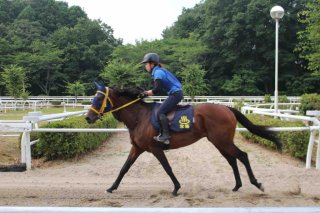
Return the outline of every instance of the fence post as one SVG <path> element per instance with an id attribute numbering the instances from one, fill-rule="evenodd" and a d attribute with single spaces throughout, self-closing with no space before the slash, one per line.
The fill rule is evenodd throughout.
<path id="1" fill-rule="evenodd" d="M 311 159 L 312 155 L 313 147 L 314 144 L 316 131 L 314 130 L 310 130 L 310 136 L 308 146 L 306 161 L 306 168 L 309 168 L 307 169 L 311 168 Z"/>
<path id="2" fill-rule="evenodd" d="M 30 170 L 31 168 L 32 163 L 31 160 L 32 159 L 31 156 L 31 151 L 30 136 L 30 131 L 26 131 L 25 133 L 25 137 L 26 153 L 26 164 L 27 170 Z"/>
<path id="3" fill-rule="evenodd" d="M 310 142 L 312 138 L 312 145 L 313 147 L 315 141 L 317 144 L 316 164 L 316 169 L 320 169 L 320 111 L 318 110 L 307 110 L 306 113 L 306 115 L 314 117 L 313 118 L 313 125 L 316 125 L 318 128 L 315 130 L 311 131 L 310 136 L 308 151 L 308 155 L 309 154 Z M 311 164 L 311 160 L 312 149 L 311 147 L 310 156 L 307 155 L 310 159 L 306 158 L 310 161 L 310 166 Z M 314 139 L 316 138 L 316 134 L 318 131 L 318 140 Z"/>
<path id="4" fill-rule="evenodd" d="M 316 169 L 320 169 L 320 128 L 319 126 L 318 134 L 317 147 L 316 162 Z"/>
<path id="5" fill-rule="evenodd" d="M 30 131 L 31 125 L 30 123 L 30 127 L 23 132 L 21 140 L 21 163 L 26 163 L 27 170 L 30 170 L 31 168 L 31 150 L 30 135 Z"/>
<path id="6" fill-rule="evenodd" d="M 24 131 L 21 142 L 21 159 L 22 163 L 26 163 L 27 170 L 30 170 L 31 168 L 32 163 L 31 148 L 30 134 L 33 128 L 34 128 L 34 124 L 33 123 L 39 120 L 39 117 L 43 114 L 40 112 L 30 112 L 29 111 L 28 116 L 24 116 L 23 119 L 27 124 L 29 124 L 28 128 Z"/>
<path id="7" fill-rule="evenodd" d="M 21 146 L 21 163 L 26 163 L 26 150 L 25 135 L 26 131 L 24 131 L 21 138 L 21 144 L 20 142 Z"/>

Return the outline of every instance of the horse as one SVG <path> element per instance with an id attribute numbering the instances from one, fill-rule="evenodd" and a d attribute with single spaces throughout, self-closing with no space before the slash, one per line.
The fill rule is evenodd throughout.
<path id="1" fill-rule="evenodd" d="M 234 143 L 234 138 L 237 122 L 241 124 L 254 134 L 271 141 L 275 144 L 278 150 L 281 150 L 282 145 L 278 138 L 276 133 L 269 130 L 267 126 L 255 125 L 240 112 L 232 107 L 210 103 L 204 103 L 194 106 L 194 127 L 189 131 L 181 133 L 171 133 L 170 145 L 168 145 L 155 141 L 153 137 L 158 134 L 157 130 L 151 125 L 150 118 L 152 112 L 153 104 L 145 102 L 139 95 L 141 91 L 138 89 L 120 89 L 102 86 L 96 83 L 97 93 L 93 99 L 91 107 L 88 111 L 85 118 L 88 123 L 93 123 L 107 113 L 112 113 L 115 118 L 126 125 L 128 129 L 132 145 L 128 157 L 118 175 L 114 183 L 106 191 L 110 193 L 117 189 L 121 181 L 130 168 L 141 154 L 145 152 L 151 152 L 161 164 L 167 174 L 171 179 L 174 185 L 173 196 L 177 196 L 181 185 L 175 176 L 169 163 L 165 155 L 164 150 L 181 148 L 192 144 L 205 137 L 216 147 L 232 168 L 235 180 L 235 185 L 232 191 L 237 191 L 242 187 L 242 183 L 237 163 L 237 159 L 244 165 L 251 183 L 260 190 L 264 191 L 263 185 L 257 181 L 251 168 L 247 153 L 239 149 Z"/>

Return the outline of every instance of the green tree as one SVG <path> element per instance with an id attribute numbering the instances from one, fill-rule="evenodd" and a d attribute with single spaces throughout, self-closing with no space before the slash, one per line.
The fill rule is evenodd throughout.
<path id="1" fill-rule="evenodd" d="M 304 59 L 306 59 L 308 63 L 307 65 L 308 69 L 314 72 L 314 75 L 317 75 L 319 79 L 320 77 L 320 21 L 320 0 L 315 0 L 308 2 L 306 6 L 306 10 L 302 11 L 299 15 L 299 21 L 307 26 L 306 28 L 298 33 L 299 40 L 299 44 L 297 46 L 296 51 L 301 52 L 300 56 Z"/>
<path id="2" fill-rule="evenodd" d="M 113 51 L 112 56 L 113 60 L 121 60 L 125 63 L 129 63 L 136 64 L 141 61 L 144 55 L 149 52 L 154 52 L 158 53 L 160 57 L 160 61 L 164 67 L 176 74 L 180 81 L 182 77 L 181 73 L 184 68 L 192 64 L 204 64 L 206 59 L 207 48 L 201 41 L 197 40 L 196 34 L 190 34 L 188 38 L 181 39 L 169 38 L 161 40 L 149 41 L 137 41 L 135 45 L 125 45 L 119 46 Z M 151 88 L 151 80 L 150 75 L 143 80 L 140 86 L 144 88 Z M 145 68 L 141 65 L 140 70 L 142 70 Z"/>
<path id="3" fill-rule="evenodd" d="M 1 84 L 3 84 L 4 85 L 8 95 L 12 96 L 16 99 L 20 97 L 24 97 L 25 98 L 28 94 L 27 88 L 28 86 L 26 73 L 24 69 L 15 65 L 9 65 L 4 68 L 4 70 L 1 74 L 2 79 Z"/>
<path id="4" fill-rule="evenodd" d="M 81 82 L 91 82 L 97 78 L 100 72 L 108 61 L 113 50 L 116 46 L 120 45 L 120 41 L 113 37 L 113 30 L 107 25 L 98 20 L 93 21 L 86 19 L 79 19 L 77 24 L 72 28 L 64 27 L 59 29 L 51 36 L 50 41 L 63 51 L 64 63 L 63 69 L 65 73 L 67 73 L 69 82 L 73 82 L 77 80 L 81 80 Z"/>
<path id="5" fill-rule="evenodd" d="M 0 67 L 14 63 L 24 68 L 31 78 L 31 92 L 35 95 L 39 94 L 62 95 L 66 90 L 66 86 L 65 82 L 74 82 L 78 80 L 82 82 L 90 82 L 97 78 L 106 63 L 110 60 L 110 56 L 116 46 L 121 45 L 121 40 L 114 37 L 112 28 L 99 20 L 90 20 L 82 9 L 77 6 L 68 7 L 67 2 L 52 0 L 19 0 L 15 1 L 7 0 L 0 0 Z M 4 86 L 1 86 L 0 91 L 2 92 Z"/>
<path id="6" fill-rule="evenodd" d="M 33 41 L 38 40 L 44 40 L 44 34 L 46 30 L 46 29 L 42 27 L 40 23 L 37 21 L 31 21 L 24 19 L 20 19 L 22 20 L 15 20 L 15 21 L 10 27 L 8 31 L 7 39 L 12 45 L 17 52 L 28 51 L 30 51 L 30 48 Z"/>
<path id="7" fill-rule="evenodd" d="M 208 49 L 205 58 L 204 70 L 207 70 L 206 78 L 208 79 L 210 87 L 210 94 L 222 95 L 230 92 L 224 87 L 225 81 L 232 80 L 233 76 L 237 74 L 238 70 L 250 70 L 256 73 L 261 81 L 256 83 L 257 88 L 265 93 L 271 93 L 274 89 L 274 26 L 274 22 L 270 16 L 270 10 L 276 3 L 285 8 L 286 13 L 280 24 L 279 41 L 280 46 L 279 59 L 279 90 L 284 91 L 288 90 L 287 86 L 290 80 L 298 81 L 302 80 L 293 78 L 302 75 L 305 70 L 299 65 L 300 61 L 297 54 L 293 52 L 297 39 L 296 32 L 303 28 L 303 25 L 297 21 L 297 13 L 303 9 L 306 0 L 282 0 L 278 1 L 272 0 L 205 0 L 191 9 L 184 10 L 172 27 L 169 28 L 164 31 L 164 38 L 186 38 L 192 33 L 196 33 L 198 38 Z"/>
<path id="8" fill-rule="evenodd" d="M 136 86 L 140 86 L 145 79 L 146 75 L 147 74 L 140 71 L 139 70 L 140 65 L 131 63 L 126 63 L 121 60 L 114 60 L 107 64 L 106 66 L 102 72 L 101 72 L 100 76 L 111 85 L 119 87 L 121 89 L 128 87 Z"/>
<path id="9" fill-rule="evenodd" d="M 85 89 L 85 84 L 84 84 L 79 81 L 77 81 L 73 83 L 68 83 L 67 86 L 67 93 L 71 95 L 74 95 L 75 97 L 75 101 L 77 104 L 77 99 L 79 95 L 84 95 Z"/>
<path id="10" fill-rule="evenodd" d="M 192 101 L 194 101 L 194 97 L 198 95 L 198 96 L 206 94 L 207 90 L 207 86 L 204 78 L 206 73 L 205 70 L 203 70 L 199 64 L 190 64 L 184 68 L 181 74 L 182 75 L 183 83 L 183 91 L 185 95 L 191 96 Z"/>
<path id="11" fill-rule="evenodd" d="M 29 53 L 24 52 L 17 54 L 15 58 L 19 65 L 25 67 L 31 78 L 32 86 L 35 90 L 39 90 L 46 95 L 50 95 L 52 91 L 56 91 L 60 88 L 64 86 L 63 82 L 68 80 L 66 75 L 61 68 L 63 64 L 62 51 L 60 50 L 52 44 L 39 41 L 36 41 L 31 44 L 32 51 L 33 52 Z"/>
<path id="12" fill-rule="evenodd" d="M 259 80 L 255 72 L 254 72 L 250 70 L 241 70 L 236 74 L 234 74 L 231 80 L 227 80 L 224 84 L 222 88 L 232 95 L 261 95 L 262 93 L 258 88 L 256 83 L 260 81 Z"/>

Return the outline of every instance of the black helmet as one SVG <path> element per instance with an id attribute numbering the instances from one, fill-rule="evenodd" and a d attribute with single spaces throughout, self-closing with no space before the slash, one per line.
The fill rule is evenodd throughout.
<path id="1" fill-rule="evenodd" d="M 143 59 L 140 63 L 140 64 L 149 63 L 147 62 L 152 62 L 156 64 L 159 64 L 160 58 L 159 60 L 159 55 L 156 53 L 149 53 L 145 54 L 145 55 Z"/>

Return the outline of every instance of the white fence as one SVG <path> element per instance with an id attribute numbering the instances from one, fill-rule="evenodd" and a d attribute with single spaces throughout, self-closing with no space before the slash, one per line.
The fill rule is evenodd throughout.
<path id="1" fill-rule="evenodd" d="M 94 96 L 78 96 L 77 99 L 73 96 L 30 96 L 27 100 L 19 99 L 15 99 L 12 97 L 4 96 L 0 96 L 0 111 L 14 110 L 21 109 L 33 109 L 33 111 L 46 107 L 51 107 L 53 102 L 61 102 L 60 107 L 69 106 L 75 107 L 78 106 L 82 106 L 81 103 L 84 102 L 90 102 Z M 262 103 L 264 100 L 264 96 L 196 96 L 192 99 L 190 96 L 185 96 L 183 102 L 190 103 L 192 102 L 199 103 L 207 102 L 221 104 L 231 106 L 233 106 L 233 103 L 237 101 L 243 101 L 249 103 Z M 148 100 L 162 101 L 168 96 L 153 96 L 148 98 Z M 290 103 L 297 103 L 300 101 L 300 97 L 293 96 L 289 96 L 288 99 Z M 273 97 L 270 98 L 273 100 Z"/>
<path id="2" fill-rule="evenodd" d="M 63 119 L 67 117 L 86 114 L 87 110 L 76 112 L 61 113 L 52 115 L 42 115 L 38 112 L 31 112 L 21 120 L 12 121 L 8 120 L 0 120 L 0 132 L 13 133 L 22 133 L 21 144 L 21 162 L 27 164 L 27 169 L 31 169 L 31 146 L 37 141 L 30 141 L 30 133 L 33 132 L 112 132 L 127 131 L 127 129 L 58 129 L 38 128 L 38 123 L 42 121 L 46 121 L 58 119 Z M 285 127 L 271 128 L 272 131 L 310 131 L 310 136 L 306 160 L 306 168 L 310 168 L 313 148 L 315 143 L 319 143 L 320 138 L 318 139 L 316 139 L 318 133 L 320 132 L 320 122 L 317 118 L 313 117 L 303 116 L 299 116 L 284 114 L 274 114 L 272 109 L 258 108 L 263 105 L 260 104 L 259 107 L 255 106 L 246 106 L 242 108 L 242 112 L 246 113 L 250 112 L 288 119 L 293 119 L 298 120 L 307 121 L 312 123 L 312 125 L 304 127 Z M 207 102 L 213 102 L 217 101 L 221 104 L 228 105 L 234 102 L 230 102 L 230 100 L 220 97 L 220 100 L 214 99 L 214 101 L 205 96 Z M 320 146 L 318 146 L 316 158 L 316 168 L 320 170 Z M 237 128 L 237 131 L 248 131 L 244 128 Z M 292 111 L 285 110 L 281 112 L 288 113 L 292 113 Z M 293 100 L 292 106 L 296 106 Z M 161 96 L 159 101 L 162 101 Z M 320 137 L 320 133 L 318 136 Z"/>
<path id="3" fill-rule="evenodd" d="M 232 207 L 224 208 L 113 208 L 91 207 L 0 207 L 0 212 L 9 213 L 41 213 L 45 212 L 50 213 L 192 213 L 196 212 L 200 213 L 271 213 L 269 212 L 276 213 L 320 213 L 320 207 L 254 207 L 250 208 L 248 207 L 230 208 Z"/>

